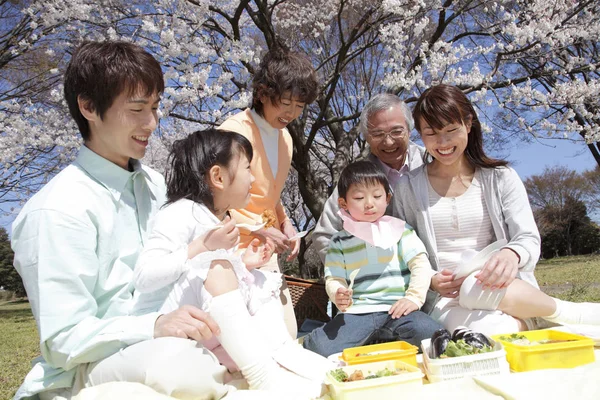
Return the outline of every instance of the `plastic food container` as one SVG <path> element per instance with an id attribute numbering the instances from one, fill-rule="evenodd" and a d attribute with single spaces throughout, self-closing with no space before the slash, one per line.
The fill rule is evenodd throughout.
<path id="1" fill-rule="evenodd" d="M 398 368 L 407 371 L 396 375 L 362 380 L 350 382 L 339 382 L 332 375 L 333 370 L 328 372 L 326 378 L 330 391 L 329 395 L 335 400 L 354 400 L 377 399 L 389 399 L 396 398 L 401 395 L 404 396 L 409 390 L 418 390 L 422 385 L 423 374 L 419 368 L 397 360 L 384 361 L 340 367 L 349 375 L 360 369 L 365 377 L 387 368 L 393 370 Z"/>
<path id="2" fill-rule="evenodd" d="M 528 345 L 518 344 L 500 339 L 501 336 L 510 336 L 509 334 L 503 335 L 494 335 L 493 339 L 501 342 L 506 350 L 506 357 L 510 365 L 512 371 L 519 372 L 543 369 L 560 368 L 570 368 L 590 363 L 595 361 L 594 348 L 594 342 L 592 339 L 576 334 L 554 330 L 538 330 L 534 331 L 519 332 L 519 335 L 524 335 L 529 341 L 552 340 L 567 340 L 563 342 Z"/>
<path id="3" fill-rule="evenodd" d="M 341 357 L 348 365 L 352 365 L 389 360 L 399 360 L 416 367 L 417 363 L 416 355 L 418 351 L 418 348 L 404 341 L 397 341 L 385 343 L 349 348 L 344 350 Z"/>
<path id="4" fill-rule="evenodd" d="M 502 374 L 510 372 L 509 365 L 506 359 L 506 353 L 501 343 L 497 341 L 493 341 L 493 351 L 486 353 L 440 359 L 431 359 L 429 355 L 430 353 L 431 339 L 422 340 L 423 362 L 426 371 L 427 377 L 430 382 L 436 382 L 474 376 Z"/>

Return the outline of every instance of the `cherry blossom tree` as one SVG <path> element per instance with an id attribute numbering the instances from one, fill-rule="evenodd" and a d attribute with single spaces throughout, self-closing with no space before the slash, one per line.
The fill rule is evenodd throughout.
<path id="1" fill-rule="evenodd" d="M 61 98 L 60 78 L 73 47 L 82 40 L 118 39 L 132 41 L 146 47 L 163 65 L 167 85 L 161 107 L 163 117 L 146 160 L 161 170 L 171 141 L 196 129 L 220 124 L 227 116 L 248 106 L 251 90 L 249 83 L 262 54 L 280 38 L 291 48 L 308 54 L 317 70 L 321 84 L 319 98 L 289 127 L 294 143 L 293 167 L 297 172 L 296 198 L 302 198 L 303 217 L 296 218 L 302 229 L 313 225 L 342 169 L 348 162 L 369 152 L 356 129 L 358 115 L 370 96 L 386 90 L 412 103 L 429 85 L 441 82 L 458 85 L 474 100 L 486 129 L 486 139 L 490 144 L 541 137 L 584 140 L 600 166 L 600 90 L 599 69 L 600 5 L 597 1 L 485 0 L 174 0 L 138 1 L 32 0 L 0 3 L 0 29 L 3 34 L 0 49 L 0 161 L 4 164 L 0 201 L 25 199 L 69 160 L 80 143 L 74 124 L 70 122 Z"/>

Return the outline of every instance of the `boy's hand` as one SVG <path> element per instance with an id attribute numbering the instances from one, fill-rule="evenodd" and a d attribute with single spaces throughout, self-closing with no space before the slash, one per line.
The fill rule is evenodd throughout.
<path id="1" fill-rule="evenodd" d="M 348 307 L 352 304 L 352 295 L 353 291 L 346 288 L 340 288 L 336 291 L 335 300 L 335 305 L 341 312 L 345 312 Z"/>
<path id="2" fill-rule="evenodd" d="M 262 243 L 258 238 L 254 238 L 250 243 L 248 247 L 245 251 L 242 256 L 242 260 L 246 266 L 247 270 L 251 270 L 263 265 L 270 259 L 274 251 L 274 247 L 269 240 L 265 243 Z"/>
<path id="3" fill-rule="evenodd" d="M 391 308 L 388 313 L 392 316 L 392 319 L 397 319 L 419 309 L 419 308 L 415 303 L 410 300 L 404 298 L 397 301 Z"/>
<path id="4" fill-rule="evenodd" d="M 273 243 L 274 247 L 276 253 L 282 253 L 288 250 L 290 243 L 286 235 L 279 230 L 273 227 L 267 228 L 262 228 L 254 232 L 253 234 L 262 238 L 264 242 L 270 241 Z"/>
<path id="5" fill-rule="evenodd" d="M 300 246 L 300 240 L 302 240 L 298 238 L 288 242 L 290 246 L 293 246 L 290 253 L 287 258 L 286 261 L 290 262 L 294 260 L 297 256 L 299 252 Z M 289 239 L 297 235 L 297 232 L 290 220 L 285 221 L 282 226 L 282 231 L 285 236 Z"/>

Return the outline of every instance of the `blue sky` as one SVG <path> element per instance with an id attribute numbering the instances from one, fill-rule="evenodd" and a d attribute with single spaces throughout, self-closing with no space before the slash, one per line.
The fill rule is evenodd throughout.
<path id="1" fill-rule="evenodd" d="M 542 174 L 546 166 L 550 167 L 558 165 L 561 165 L 579 172 L 596 168 L 596 163 L 591 153 L 583 141 L 576 143 L 565 140 L 551 140 L 548 139 L 533 143 L 520 143 L 512 147 L 509 151 L 492 153 L 510 161 L 512 166 L 523 180 L 532 175 L 537 175 Z"/>
<path id="2" fill-rule="evenodd" d="M 589 151 L 582 141 L 577 143 L 565 140 L 557 140 L 545 139 L 537 142 L 529 143 L 516 143 L 509 149 L 504 151 L 494 152 L 491 155 L 509 160 L 512 166 L 523 180 L 532 175 L 541 174 L 546 166 L 550 167 L 560 165 L 573 169 L 579 172 L 595 168 L 596 164 L 594 159 Z M 10 233 L 10 226 L 15 216 L 0 216 L 0 226 L 4 226 Z"/>

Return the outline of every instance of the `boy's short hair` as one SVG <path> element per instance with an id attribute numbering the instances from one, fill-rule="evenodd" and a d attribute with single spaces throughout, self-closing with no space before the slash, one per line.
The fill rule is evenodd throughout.
<path id="1" fill-rule="evenodd" d="M 305 56 L 297 52 L 291 51 L 284 45 L 278 42 L 263 58 L 253 77 L 252 107 L 259 115 L 263 116 L 263 105 L 261 101 L 262 96 L 268 97 L 274 105 L 278 105 L 284 93 L 289 91 L 293 97 L 306 104 L 312 103 L 318 96 L 318 82 L 316 73 L 309 59 Z"/>
<path id="2" fill-rule="evenodd" d="M 347 193 L 351 186 L 355 184 L 370 185 L 377 184 L 381 184 L 384 188 L 387 196 L 391 193 L 391 190 L 389 182 L 384 172 L 374 164 L 372 162 L 364 160 L 354 162 L 345 167 L 340 176 L 338 183 L 338 193 L 340 198 L 346 199 Z"/>
<path id="3" fill-rule="evenodd" d="M 80 112 L 78 102 L 78 97 L 89 101 L 93 110 L 102 118 L 118 96 L 126 90 L 129 95 L 142 94 L 149 96 L 155 93 L 161 94 L 164 90 L 164 79 L 160 65 L 155 58 L 139 46 L 131 43 L 119 41 L 107 41 L 105 42 L 85 42 L 78 47 L 73 54 L 64 76 L 64 95 L 71 113 L 85 141 L 90 140 L 90 131 L 88 121 Z"/>

